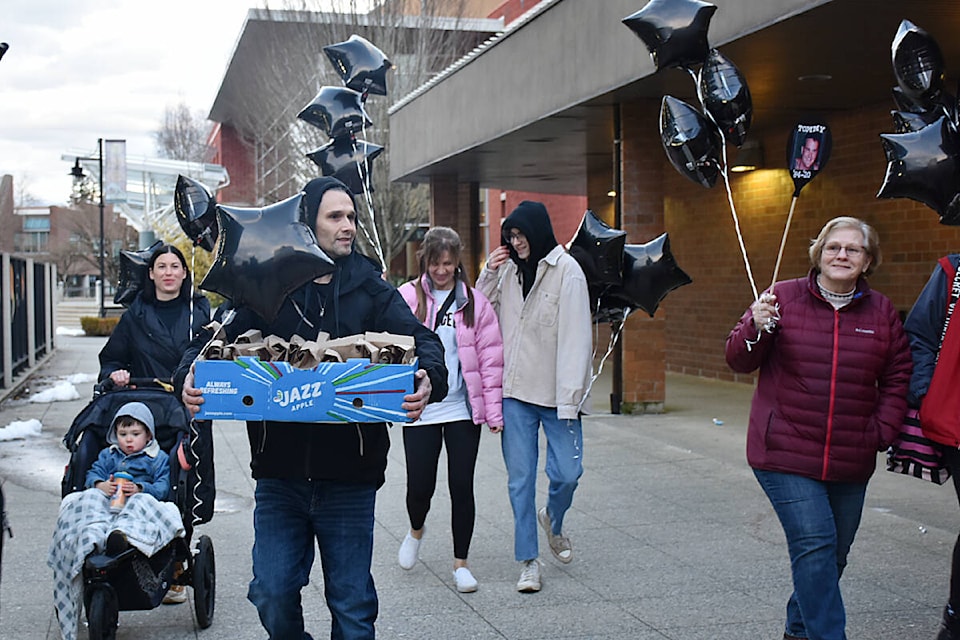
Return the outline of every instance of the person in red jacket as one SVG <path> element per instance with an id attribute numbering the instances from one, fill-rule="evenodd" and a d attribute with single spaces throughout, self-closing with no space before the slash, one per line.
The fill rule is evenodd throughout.
<path id="1" fill-rule="evenodd" d="M 905 330 L 909 338 L 914 367 L 908 397 L 908 406 L 918 409 L 927 393 L 938 361 L 943 355 L 943 362 L 949 365 L 950 349 L 945 349 L 941 354 L 941 343 L 955 276 L 960 260 L 960 254 L 949 254 L 937 263 L 927 283 L 919 295 L 905 321 Z M 948 602 L 944 609 L 936 640 L 960 640 L 960 534 L 952 551 Z M 924 435 L 940 445 L 944 464 L 954 477 L 955 490 L 960 499 L 960 449 L 955 445 L 960 439 L 960 431 L 934 433 L 924 425 Z M 949 326 L 956 332 L 953 319 L 955 315 L 951 314 Z"/>
<path id="2" fill-rule="evenodd" d="M 868 480 L 874 472 L 877 452 L 885 450 L 897 434 L 907 408 L 906 397 L 912 366 L 908 342 L 897 311 L 889 299 L 869 287 L 866 278 L 882 262 L 876 230 L 857 218 L 841 217 L 828 221 L 808 250 L 812 268 L 806 277 L 777 283 L 748 308 L 726 340 L 726 361 L 734 371 L 745 373 L 760 369 L 752 403 L 747 438 L 747 459 L 782 524 L 788 545 L 794 590 L 787 604 L 784 640 L 845 640 L 845 615 L 839 582 L 860 521 Z"/>

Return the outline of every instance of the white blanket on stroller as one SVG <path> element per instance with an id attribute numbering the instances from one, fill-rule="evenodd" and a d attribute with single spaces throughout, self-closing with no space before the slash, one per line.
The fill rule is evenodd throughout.
<path id="1" fill-rule="evenodd" d="M 61 502 L 56 528 L 50 545 L 47 563 L 54 571 L 54 603 L 63 640 L 76 640 L 83 591 L 82 570 L 84 559 L 96 549 L 103 550 L 109 533 L 117 529 L 125 534 L 129 543 L 149 557 L 164 547 L 176 537 L 182 537 L 185 533 L 179 511 L 173 503 L 158 501 L 148 494 L 138 493 L 129 497 L 123 510 L 118 513 L 111 513 L 108 498 L 100 489 L 93 488 L 67 495 Z"/>

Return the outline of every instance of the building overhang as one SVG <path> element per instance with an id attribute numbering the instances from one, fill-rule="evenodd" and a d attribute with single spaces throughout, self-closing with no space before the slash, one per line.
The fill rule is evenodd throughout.
<path id="1" fill-rule="evenodd" d="M 584 194 L 590 167 L 611 165 L 614 109 L 619 103 L 646 100 L 657 106 L 667 93 L 699 108 L 693 78 L 679 68 L 656 71 L 645 46 L 621 21 L 647 4 L 642 0 L 545 0 L 502 33 L 431 82 L 396 103 L 390 114 L 390 178 L 397 181 L 426 182 L 434 175 L 455 175 L 461 182 L 475 182 L 484 187 L 554 193 Z M 718 7 L 709 27 L 709 42 L 740 69 L 752 92 L 753 118 L 750 137 L 782 135 L 785 149 L 791 126 L 800 117 L 852 110 L 891 101 L 891 89 L 896 83 L 891 61 L 891 43 L 903 18 L 930 32 L 943 50 L 948 78 L 956 78 L 960 67 L 960 4 L 953 0 L 927 0 L 919 4 L 885 0 L 712 0 Z M 954 93 L 955 81 L 948 81 L 947 89 Z M 655 117 L 648 126 L 659 127 Z"/>
<path id="2" fill-rule="evenodd" d="M 285 43 L 302 41 L 306 32 L 316 30 L 318 36 L 315 40 L 318 64 L 325 64 L 322 60 L 322 46 L 335 43 L 323 41 L 331 24 L 343 24 L 347 21 L 343 15 L 332 13 L 281 10 L 249 9 L 208 116 L 211 121 L 232 125 L 247 120 L 236 110 L 247 108 L 249 92 L 265 84 L 257 80 L 258 75 L 276 73 L 280 63 L 272 56 L 279 55 Z M 454 18 L 435 17 L 431 19 L 414 16 L 397 16 L 396 22 L 400 31 L 411 31 L 422 28 L 427 24 L 430 29 L 457 32 L 467 38 L 474 38 L 478 43 L 503 29 L 502 19 Z M 382 23 L 375 22 L 375 17 L 362 15 L 350 17 L 351 29 L 363 37 L 372 26 L 383 27 Z M 394 53 L 384 51 L 388 58 Z"/>

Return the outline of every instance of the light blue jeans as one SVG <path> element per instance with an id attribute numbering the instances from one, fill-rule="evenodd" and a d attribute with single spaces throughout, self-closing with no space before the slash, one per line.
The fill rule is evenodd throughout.
<path id="1" fill-rule="evenodd" d="M 510 398 L 503 398 L 504 427 L 501 440 L 503 454 L 508 475 L 508 490 L 514 516 L 515 530 L 515 557 L 519 562 L 533 559 L 539 556 L 536 509 L 536 490 L 539 444 L 539 429 L 542 424 L 547 441 L 546 472 L 549 481 L 547 507 L 555 534 L 561 533 L 564 516 L 572 503 L 573 496 L 583 471 L 583 449 L 581 420 L 558 420 L 556 408 L 535 405 Z"/>
<path id="2" fill-rule="evenodd" d="M 845 640 L 845 611 L 838 582 L 847 562 L 847 557 L 860 523 L 867 483 L 825 482 L 792 474 L 758 470 L 753 471 L 772 504 L 784 530 L 791 562 L 794 590 L 787 604 L 786 632 L 794 636 L 819 640 Z"/>
<path id="3" fill-rule="evenodd" d="M 300 589 L 308 584 L 316 544 L 320 551 L 326 601 L 332 617 L 331 639 L 336 640 L 372 640 L 375 636 L 374 624 L 378 613 L 378 599 L 370 570 L 373 546 L 373 534 L 376 487 L 374 483 L 352 483 L 318 480 L 278 479 L 259 479 L 255 490 L 253 566 L 254 577 L 249 586 L 248 599 L 257 607 L 261 622 L 272 640 L 306 640 L 312 637 L 304 631 Z"/>

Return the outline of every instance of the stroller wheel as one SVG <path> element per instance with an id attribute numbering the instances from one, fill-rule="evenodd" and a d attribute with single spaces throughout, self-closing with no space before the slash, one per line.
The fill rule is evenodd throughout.
<path id="1" fill-rule="evenodd" d="M 87 607 L 88 635 L 91 640 L 115 640 L 118 622 L 118 605 L 116 597 L 112 589 L 107 586 L 95 587 L 90 597 Z"/>
<path id="2" fill-rule="evenodd" d="M 213 544 L 208 536 L 203 535 L 199 538 L 198 549 L 194 565 L 193 576 L 193 586 L 194 600 L 197 622 L 200 628 L 208 628 L 212 623 L 214 614 L 216 577 L 215 568 L 215 558 Z"/>

